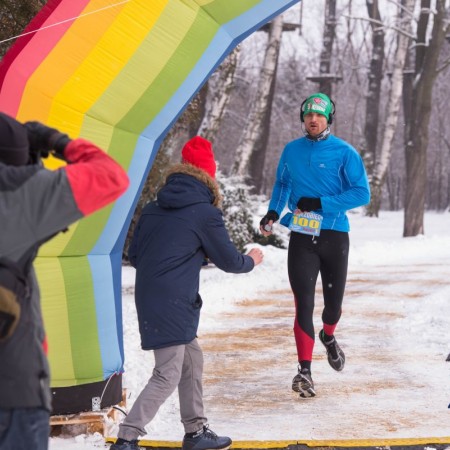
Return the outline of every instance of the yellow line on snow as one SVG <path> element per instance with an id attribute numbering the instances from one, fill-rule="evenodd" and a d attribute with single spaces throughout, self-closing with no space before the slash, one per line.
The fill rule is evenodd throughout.
<path id="1" fill-rule="evenodd" d="M 409 446 L 431 444 L 450 444 L 450 436 L 448 437 L 412 438 L 372 439 L 329 440 L 306 440 L 258 441 L 233 441 L 232 448 L 237 449 L 259 449 L 282 448 L 294 445 L 305 445 L 309 447 L 375 447 L 398 446 Z M 140 440 L 139 445 L 143 447 L 156 448 L 181 448 L 183 442 L 175 441 L 164 441 Z M 104 441 L 112 443 L 116 441 L 116 438 L 110 437 L 106 437 Z"/>

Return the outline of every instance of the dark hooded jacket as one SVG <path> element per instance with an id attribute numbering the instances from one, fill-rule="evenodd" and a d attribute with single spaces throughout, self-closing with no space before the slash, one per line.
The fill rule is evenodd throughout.
<path id="1" fill-rule="evenodd" d="M 134 233 L 129 252 L 130 263 L 136 268 L 135 298 L 138 317 L 142 349 L 147 350 L 189 343 L 196 337 L 202 303 L 199 291 L 199 278 L 202 265 L 206 257 L 221 270 L 232 273 L 241 273 L 250 272 L 255 265 L 252 258 L 239 252 L 231 241 L 224 224 L 222 213 L 218 207 L 220 196 L 216 182 L 205 172 L 189 164 L 181 164 L 174 167 L 167 178 L 166 183 L 157 195 L 157 200 L 145 206 Z"/>
<path id="2" fill-rule="evenodd" d="M 82 139 L 75 139 L 68 144 L 64 153 L 67 160 L 70 164 L 55 171 L 48 170 L 37 164 L 20 166 L 7 165 L 0 162 L 0 258 L 5 258 L 19 266 L 27 280 L 28 289 L 18 300 L 21 307 L 21 312 L 17 327 L 13 335 L 0 342 L 0 409 L 27 408 L 41 407 L 51 410 L 50 383 L 50 373 L 46 355 L 46 340 L 41 310 L 39 287 L 32 264 L 39 246 L 61 230 L 85 216 L 112 202 L 126 190 L 129 182 L 126 172 L 109 156 L 93 144 Z"/>

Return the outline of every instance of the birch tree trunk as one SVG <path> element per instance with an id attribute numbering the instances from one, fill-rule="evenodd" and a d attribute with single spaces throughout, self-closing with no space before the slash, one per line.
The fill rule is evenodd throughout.
<path id="1" fill-rule="evenodd" d="M 234 84 L 234 79 L 239 57 L 240 48 L 238 45 L 219 67 L 208 82 L 208 90 L 210 94 L 206 102 L 205 113 L 197 134 L 214 143 L 214 139 L 220 127 L 224 113 L 229 102 Z"/>
<path id="2" fill-rule="evenodd" d="M 249 182 L 254 186 L 256 192 L 260 192 L 262 185 L 262 176 L 264 165 L 269 129 L 271 109 L 275 83 L 278 59 L 283 28 L 283 19 L 281 14 L 271 22 L 269 36 L 262 69 L 257 88 L 256 96 L 246 123 L 244 129 L 243 134 L 237 149 L 235 161 L 231 174 L 249 178 Z"/>
<path id="3" fill-rule="evenodd" d="M 398 28 L 404 30 L 398 35 L 396 51 L 394 57 L 394 64 L 391 84 L 388 96 L 387 114 L 386 122 L 383 134 L 381 149 L 377 158 L 371 179 L 371 201 L 365 210 L 368 216 L 378 216 L 381 204 L 382 190 L 392 151 L 392 144 L 397 126 L 402 94 L 403 82 L 403 74 L 412 30 L 411 17 L 414 8 L 415 0 L 404 0 L 404 7 L 408 13 L 404 15 L 404 10 L 399 9 Z"/>
<path id="4" fill-rule="evenodd" d="M 430 0 L 422 0 L 420 17 L 417 27 L 417 42 L 415 60 L 415 75 L 407 89 L 411 94 L 408 100 L 409 108 L 405 110 L 406 128 L 405 139 L 406 173 L 406 187 L 403 236 L 406 237 L 424 234 L 424 221 L 425 195 L 427 180 L 427 161 L 428 131 L 431 113 L 433 85 L 437 76 L 437 68 L 439 56 L 450 24 L 446 20 L 446 0 L 436 0 L 431 36 L 431 40 L 427 44 L 429 29 L 429 15 L 432 11 L 430 7 Z"/>

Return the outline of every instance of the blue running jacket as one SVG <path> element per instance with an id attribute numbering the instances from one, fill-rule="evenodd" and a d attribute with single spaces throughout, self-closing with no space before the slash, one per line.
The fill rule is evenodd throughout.
<path id="1" fill-rule="evenodd" d="M 297 202 L 301 197 L 320 198 L 323 209 L 313 211 L 323 216 L 322 229 L 327 229 L 348 232 L 350 228 L 346 211 L 369 203 L 370 199 L 370 190 L 366 171 L 361 157 L 351 145 L 331 134 L 326 140 L 314 141 L 304 137 L 290 142 L 285 146 L 278 165 L 275 182 L 268 210 L 274 210 L 281 216 L 286 204 L 290 211 L 282 217 L 280 223 L 288 227 L 293 212 L 297 207 Z"/>

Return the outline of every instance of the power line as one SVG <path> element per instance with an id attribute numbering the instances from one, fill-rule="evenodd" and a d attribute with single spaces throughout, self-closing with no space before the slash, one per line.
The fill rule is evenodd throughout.
<path id="1" fill-rule="evenodd" d="M 130 2 L 132 0 L 124 0 L 114 4 L 106 6 L 102 8 L 83 14 L 77 16 L 72 18 L 66 19 L 56 23 L 49 25 L 24 33 L 5 39 L 0 41 L 0 44 L 16 39 L 20 37 L 28 35 L 34 33 L 63 24 L 68 22 L 73 21 L 79 18 L 85 17 L 89 15 L 95 14 L 114 7 Z"/>

